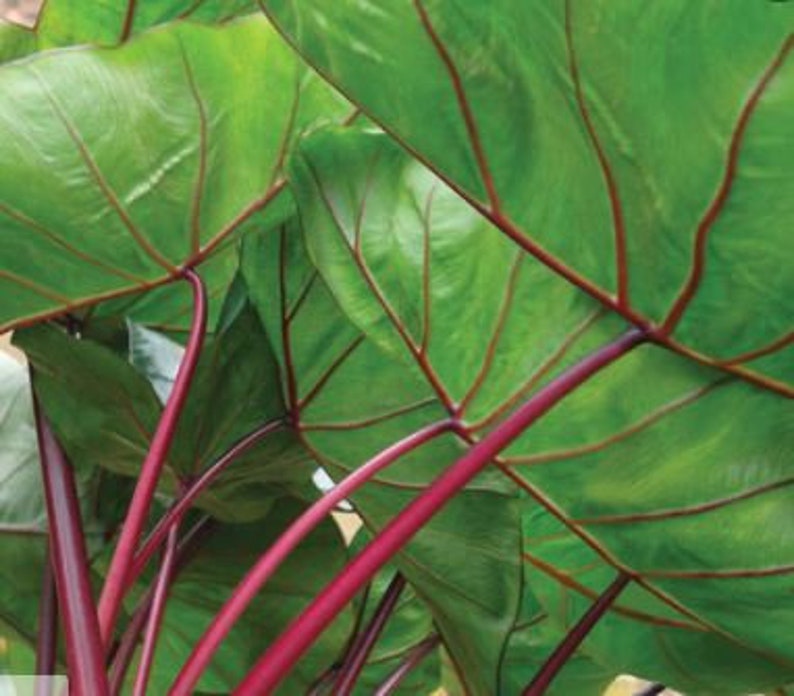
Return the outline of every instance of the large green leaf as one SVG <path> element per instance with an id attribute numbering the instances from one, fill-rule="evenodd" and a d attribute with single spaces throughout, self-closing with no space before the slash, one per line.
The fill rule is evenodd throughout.
<path id="1" fill-rule="evenodd" d="M 559 526 L 551 535 L 570 536 L 587 554 L 566 554 L 551 540 L 542 559 L 552 576 L 554 589 L 538 595 L 559 626 L 569 626 L 621 570 L 635 579 L 621 599 L 627 609 L 653 616 L 651 622 L 625 621 L 603 630 L 603 650 L 596 655 L 610 670 L 643 672 L 643 664 L 657 671 L 650 677 L 699 692 L 732 693 L 785 683 L 794 674 L 793 605 L 790 589 L 794 560 L 791 509 L 794 498 L 794 401 L 653 344 L 640 347 L 575 391 L 503 453 L 499 464 Z M 424 383 L 410 416 L 414 428 L 437 419 L 439 407 L 462 421 L 470 439 L 477 440 L 548 379 L 622 331 L 622 322 L 585 293 L 560 278 L 491 227 L 451 190 L 380 134 L 330 131 L 314 134 L 296 158 L 292 174 L 308 245 L 321 275 L 345 312 L 368 338 L 336 370 L 302 417 L 348 421 L 343 445 L 326 426 L 311 433 L 310 443 L 325 456 L 343 461 L 354 453 L 355 434 L 379 415 L 390 410 L 392 427 L 406 419 L 391 400 L 418 378 Z M 571 567 L 586 569 L 585 589 L 576 605 L 559 604 Z M 393 369 L 361 362 L 370 340 L 396 359 Z M 448 513 L 450 528 L 468 524 L 480 511 L 458 509 Z M 377 397 L 358 396 L 356 381 L 376 373 Z M 644 639 L 658 616 L 673 626 L 660 641 Z M 432 570 L 444 577 L 451 563 L 446 548 L 433 559 Z M 405 501 L 404 483 L 390 476 L 394 501 Z M 436 453 L 433 470 L 452 460 L 451 452 Z M 483 543 L 469 538 L 469 558 Z M 395 385 L 390 375 L 401 368 L 403 378 Z M 421 406 L 428 391 L 435 396 L 432 405 Z M 306 346 L 298 333 L 296 355 Z"/>
<path id="2" fill-rule="evenodd" d="M 721 0 L 638 3 L 631 0 L 497 0 L 488 3 L 463 0 L 399 0 L 378 6 L 358 0 L 264 1 L 271 15 L 302 54 L 357 104 L 446 179 L 512 238 L 599 300 L 638 324 L 651 323 L 657 341 L 791 395 L 794 363 L 794 247 L 789 236 L 794 212 L 794 142 L 790 127 L 794 98 L 794 61 L 791 57 L 794 4 Z"/>
<path id="3" fill-rule="evenodd" d="M 445 414 L 422 371 L 362 336 L 361 330 L 348 321 L 306 257 L 298 225 L 286 225 L 280 234 L 246 238 L 242 268 L 282 367 L 286 399 L 304 439 L 333 478 L 338 478 L 398 439 Z M 499 667 L 520 599 L 518 511 L 512 488 L 491 474 L 482 476 L 419 533 L 394 562 L 432 613 L 442 638 L 473 694 L 498 693 Z M 353 497 L 354 506 L 370 528 L 379 529 L 462 452 L 461 443 L 451 436 L 440 437 L 410 454 Z"/>
<path id="4" fill-rule="evenodd" d="M 301 512 L 301 504 L 287 499 L 279 502 L 263 520 L 243 525 L 227 524 L 217 528 L 178 575 L 171 588 L 153 669 L 151 692 L 164 695 L 178 670 L 193 649 L 195 642 L 256 559 Z M 319 527 L 298 547 L 254 601 L 226 639 L 199 683 L 198 690 L 221 694 L 230 694 L 260 654 L 345 563 L 346 551 L 341 536 L 333 521 L 329 519 Z M 336 660 L 352 625 L 352 611 L 344 611 L 282 685 L 281 694 L 305 693 L 309 685 Z"/>
<path id="5" fill-rule="evenodd" d="M 183 266 L 198 264 L 233 241 L 236 232 L 279 193 L 281 167 L 294 135 L 318 118 L 334 118 L 345 106 L 303 67 L 263 18 L 251 18 L 211 28 L 180 24 L 153 32 L 120 48 L 49 51 L 0 67 L 0 189 L 4 193 L 0 205 L 0 331 L 106 299 L 158 286 L 178 277 Z M 236 260 L 228 260 L 213 271 L 212 288 L 222 294 L 235 272 Z M 167 318 L 175 309 L 168 302 L 157 318 Z"/>
<path id="6" fill-rule="evenodd" d="M 75 340 L 53 326 L 37 326 L 15 334 L 15 342 L 24 349 L 38 373 L 36 387 L 44 408 L 73 462 L 82 467 L 103 467 L 127 476 L 137 476 L 184 348 L 155 332 L 132 324 L 129 339 L 131 363 L 108 348 L 89 340 Z M 187 485 L 235 442 L 270 421 L 284 417 L 276 364 L 255 313 L 245 308 L 214 336 L 206 341 L 160 484 L 163 491 L 173 495 L 180 485 Z M 312 470 L 308 457 L 291 430 L 274 431 L 233 462 L 197 500 L 199 506 L 222 519 L 245 520 L 263 516 L 279 495 L 305 493 Z"/>

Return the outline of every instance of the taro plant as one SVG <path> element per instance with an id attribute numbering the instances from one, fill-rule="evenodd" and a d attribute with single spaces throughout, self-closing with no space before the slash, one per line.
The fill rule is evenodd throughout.
<path id="1" fill-rule="evenodd" d="M 0 28 L 0 326 L 25 353 L 28 366 L 0 361 L 0 631 L 10 672 L 68 673 L 75 694 L 432 694 L 598 694 L 622 671 L 693 694 L 783 693 L 794 680 L 794 370 L 794 70 L 793 5 L 763 0 L 631 0 L 322 0 L 87 2 L 47 1 L 36 29 Z M 362 525 L 351 541 L 334 522 L 347 516 Z"/>

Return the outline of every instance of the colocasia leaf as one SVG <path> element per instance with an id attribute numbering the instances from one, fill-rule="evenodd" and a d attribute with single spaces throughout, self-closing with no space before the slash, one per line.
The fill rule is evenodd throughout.
<path id="1" fill-rule="evenodd" d="M 794 4 L 727 0 L 638 3 L 628 0 L 562 0 L 471 2 L 464 0 L 398 0 L 388 3 L 265 0 L 270 15 L 303 55 L 367 113 L 456 188 L 517 244 L 635 324 L 651 324 L 657 341 L 790 396 L 794 395 L 794 249 L 790 233 L 794 209 L 794 142 L 790 127 L 794 96 Z"/>
<path id="2" fill-rule="evenodd" d="M 642 346 L 576 390 L 500 455 L 497 466 L 527 494 L 525 517 L 532 520 L 537 504 L 557 526 L 529 522 L 526 565 L 553 589 L 536 592 L 550 620 L 563 634 L 621 571 L 633 579 L 619 600 L 621 621 L 600 625 L 583 649 L 610 670 L 638 672 L 693 693 L 746 692 L 790 681 L 794 647 L 789 632 L 794 604 L 787 599 L 794 558 L 794 539 L 789 522 L 793 491 L 794 402 L 779 393 L 653 344 Z M 415 429 L 439 418 L 438 409 L 460 420 L 464 439 L 476 441 L 562 369 L 621 332 L 623 320 L 547 268 L 481 218 L 462 199 L 380 133 L 319 132 L 307 140 L 291 171 L 308 245 L 321 277 L 348 316 L 368 339 L 340 354 L 338 367 L 303 414 L 308 423 L 335 412 L 346 435 L 344 443 L 330 427 L 307 428 L 310 443 L 325 457 L 345 462 L 360 433 L 376 431 L 369 423 L 385 417 L 393 440 L 400 436 L 397 425 L 410 418 Z M 478 541 L 468 538 L 468 565 L 478 549 L 495 550 L 495 517 L 481 516 Z M 374 374 L 381 403 L 357 394 L 350 383 Z M 482 508 L 442 512 L 451 528 L 463 529 Z M 395 360 L 392 368 L 363 364 L 370 342 Z M 440 546 L 430 566 L 439 577 L 450 578 L 449 552 Z M 416 396 L 407 416 L 392 399 L 415 383 Z M 391 499 L 405 501 L 406 479 L 388 475 Z M 433 457 L 433 472 L 451 463 L 454 453 L 437 451 Z M 403 375 L 396 386 L 386 380 L 397 371 Z M 399 471 L 429 471 L 406 463 Z M 342 398 L 343 388 L 358 398 Z M 466 620 L 459 605 L 455 618 Z M 781 620 L 770 625 L 771 611 Z"/>
<path id="3" fill-rule="evenodd" d="M 228 246 L 239 232 L 281 192 L 281 169 L 294 135 L 317 118 L 332 118 L 348 108 L 314 78 L 262 18 L 253 17 L 212 28 L 180 23 L 148 34 L 118 49 L 77 48 L 69 51 L 50 51 L 0 66 L 0 189 L 0 237 L 4 248 L 0 268 L 0 331 L 133 292 L 154 288 L 178 277 L 180 269 L 218 255 L 207 274 L 211 293 L 223 295 L 236 270 L 236 256 Z M 141 320 L 166 324 L 180 319 L 186 298 L 179 292 L 143 306 Z"/>

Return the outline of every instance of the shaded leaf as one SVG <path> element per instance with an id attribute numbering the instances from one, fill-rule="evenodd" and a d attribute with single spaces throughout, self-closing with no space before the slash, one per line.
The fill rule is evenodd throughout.
<path id="1" fill-rule="evenodd" d="M 37 391 L 54 428 L 74 463 L 82 467 L 102 467 L 127 476 L 137 475 L 163 407 L 148 379 L 157 371 L 162 375 L 175 369 L 182 347 L 153 332 L 133 326 L 131 334 L 135 363 L 150 374 L 141 373 L 123 357 L 92 341 L 71 339 L 53 326 L 40 326 L 16 333 L 15 339 L 38 371 Z M 207 339 L 159 486 L 165 494 L 174 495 L 180 486 L 187 485 L 239 439 L 272 420 L 283 417 L 284 409 L 279 393 L 276 367 L 257 319 L 250 310 L 240 314 L 224 332 Z M 271 433 L 232 463 L 198 499 L 196 504 L 222 519 L 245 520 L 265 515 L 273 500 L 286 492 L 308 494 L 311 469 L 307 456 L 287 429 Z"/>
<path id="2" fill-rule="evenodd" d="M 153 693 L 165 693 L 200 635 L 256 559 L 301 512 L 301 503 L 285 499 L 278 502 L 266 517 L 256 522 L 242 525 L 227 524 L 219 526 L 180 572 L 171 588 L 153 669 L 151 687 Z M 260 654 L 344 564 L 347 552 L 334 522 L 329 519 L 314 531 L 295 551 L 257 597 L 223 643 L 198 685 L 198 690 L 213 693 L 231 693 Z M 284 683 L 280 694 L 304 693 L 309 684 L 336 659 L 352 623 L 352 611 L 345 611 L 340 615 Z"/>
<path id="3" fill-rule="evenodd" d="M 405 585 L 397 603 L 373 649 L 356 685 L 355 693 L 363 696 L 374 693 L 391 672 L 399 666 L 416 646 L 435 633 L 431 614 L 410 585 Z M 421 662 L 419 666 L 410 672 L 395 693 L 400 694 L 430 694 L 435 692 L 441 684 L 441 648 L 437 648 Z M 366 595 L 366 603 L 357 609 L 361 614 L 362 625 L 366 626 L 397 571 L 393 566 L 387 565 L 374 578 Z M 355 536 L 350 549 L 352 554 L 359 552 L 372 537 L 363 527 Z"/>

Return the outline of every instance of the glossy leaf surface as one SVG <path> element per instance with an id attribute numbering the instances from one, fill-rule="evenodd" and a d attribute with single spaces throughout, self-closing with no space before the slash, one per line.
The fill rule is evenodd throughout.
<path id="1" fill-rule="evenodd" d="M 790 3 L 678 0 L 650 7 L 632 2 L 560 0 L 487 2 L 400 0 L 379 7 L 357 0 L 292 2 L 267 0 L 268 12 L 303 55 L 365 111 L 450 182 L 510 236 L 564 276 L 634 322 L 655 324 L 657 339 L 676 348 L 792 395 L 794 245 L 790 244 L 794 173 L 790 125 L 794 94 L 794 61 L 791 57 L 794 8 Z"/>
<path id="2" fill-rule="evenodd" d="M 0 231 L 4 252 L 0 261 L 0 331 L 130 292 L 152 288 L 177 277 L 182 267 L 198 263 L 229 244 L 240 227 L 278 195 L 281 167 L 293 135 L 319 116 L 332 119 L 341 102 L 311 77 L 262 17 L 256 17 L 213 28 L 179 24 L 151 33 L 119 49 L 77 49 L 44 53 L 0 67 L 0 158 L 4 163 L 1 176 Z M 216 270 L 213 285 L 223 294 L 235 271 L 235 259 Z"/>
<path id="3" fill-rule="evenodd" d="M 653 345 L 644 345 L 575 391 L 503 453 L 499 467 L 558 523 L 546 544 L 543 528 L 529 532 L 538 538 L 538 568 L 545 568 L 552 590 L 537 595 L 559 627 L 569 628 L 621 569 L 635 579 L 619 601 L 645 619 L 602 629 L 604 650 L 597 657 L 610 669 L 645 674 L 642 664 L 655 665 L 651 678 L 689 689 L 740 692 L 790 681 L 794 649 L 788 629 L 794 604 L 785 599 L 794 567 L 794 542 L 789 521 L 794 492 L 790 458 L 794 447 L 794 403 L 790 399 Z M 403 365 L 403 386 L 417 372 L 434 392 L 434 401 L 463 421 L 467 437 L 475 441 L 555 374 L 622 331 L 619 320 L 490 227 L 461 199 L 377 132 L 343 133 L 332 131 L 315 134 L 301 150 L 292 174 L 310 251 L 333 295 L 366 336 Z M 569 575 L 582 584 L 575 609 L 559 603 L 562 589 L 568 595 Z M 343 387 L 349 358 L 323 386 L 329 397 Z M 339 456 L 330 437 L 318 432 L 310 442 L 326 456 Z M 642 629 L 654 633 L 658 624 L 666 629 L 664 639 L 639 640 Z M 416 409 L 417 427 L 435 416 Z M 781 623 L 770 626 L 765 617 L 773 610 Z M 700 675 L 696 684 L 687 676 L 694 670 Z M 440 545 L 436 559 L 448 552 Z"/>
<path id="4" fill-rule="evenodd" d="M 349 322 L 307 258 L 297 224 L 284 227 L 281 234 L 247 238 L 242 265 L 253 298 L 261 314 L 283 370 L 285 397 L 305 442 L 332 477 L 337 479 L 382 449 L 426 424 L 444 418 L 444 412 L 424 374 L 410 363 L 385 351 Z M 512 487 L 493 475 L 484 475 L 416 536 L 394 562 L 431 612 L 444 641 L 473 694 L 489 694 L 498 689 L 500 660 L 518 607 L 520 588 L 518 509 Z M 439 436 L 372 480 L 352 501 L 369 528 L 380 528 L 461 453 L 461 443 L 451 436 Z"/>

